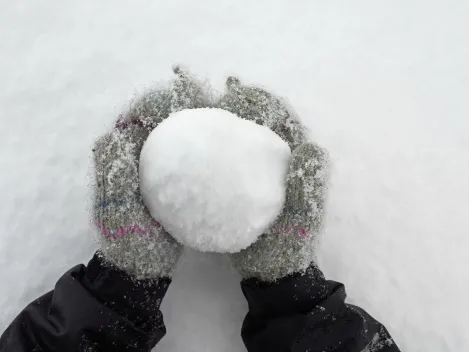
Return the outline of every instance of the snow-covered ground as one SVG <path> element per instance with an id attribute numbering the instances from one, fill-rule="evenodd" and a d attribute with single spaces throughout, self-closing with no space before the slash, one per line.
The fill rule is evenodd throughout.
<path id="1" fill-rule="evenodd" d="M 466 297 L 469 289 L 469 102 L 469 60 L 468 1 L 404 0 L 383 1 L 367 0 L 292 1 L 142 0 L 124 1 L 16 0 L 0 4 L 0 191 L 3 201 L 0 212 L 0 331 L 4 328 L 28 301 L 52 288 L 57 278 L 69 267 L 88 260 L 95 249 L 88 221 L 90 148 L 93 140 L 106 129 L 131 97 L 152 82 L 170 78 L 172 63 L 183 63 L 195 73 L 209 78 L 218 89 L 229 74 L 239 74 L 243 81 L 263 85 L 288 98 L 322 145 L 328 148 L 334 160 L 326 230 L 321 251 L 321 265 L 329 278 L 345 282 L 351 302 L 362 306 L 386 325 L 403 351 L 469 351 L 469 301 Z M 226 257 L 188 252 L 162 306 L 169 332 L 158 347 L 158 351 L 245 351 L 238 333 L 247 307 L 239 289 L 239 279 Z"/>

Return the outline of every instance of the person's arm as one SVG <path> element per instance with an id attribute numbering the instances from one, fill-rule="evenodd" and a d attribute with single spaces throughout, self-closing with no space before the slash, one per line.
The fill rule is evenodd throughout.
<path id="1" fill-rule="evenodd" d="M 355 306 L 345 303 L 346 293 L 343 285 L 333 281 L 326 281 L 320 270 L 312 265 L 303 276 L 299 274 L 290 275 L 272 283 L 264 282 L 254 278 L 243 280 L 241 284 L 243 292 L 248 301 L 249 309 L 242 328 L 242 337 L 249 352 L 276 351 L 307 352 L 331 351 L 358 352 L 397 352 L 399 349 L 383 325 L 378 322 L 363 310 Z"/>
<path id="2" fill-rule="evenodd" d="M 165 334 L 165 328 L 159 307 L 171 281 L 168 277 L 156 280 L 136 280 L 124 272 L 106 262 L 101 255 L 96 254 L 87 266 L 79 265 L 73 268 L 62 276 L 57 283 L 54 290 L 37 299 L 28 305 L 16 318 L 0 338 L 0 352 L 27 352 L 104 351 L 149 352 Z"/>

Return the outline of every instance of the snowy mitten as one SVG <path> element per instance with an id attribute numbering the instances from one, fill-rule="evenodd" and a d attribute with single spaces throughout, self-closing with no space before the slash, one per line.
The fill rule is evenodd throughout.
<path id="1" fill-rule="evenodd" d="M 290 168 L 286 178 L 286 196 L 283 210 L 277 219 L 266 232 L 256 242 L 246 249 L 232 255 L 233 262 L 244 278 L 257 278 L 263 281 L 274 281 L 293 273 L 303 272 L 315 261 L 317 244 L 322 227 L 324 214 L 324 205 L 327 188 L 328 170 L 328 155 L 326 151 L 318 146 L 307 141 L 306 132 L 297 118 L 280 99 L 261 89 L 241 86 L 238 80 L 231 77 L 228 81 L 228 93 L 220 100 L 224 107 L 244 118 L 253 119 L 258 123 L 270 128 L 289 144 L 292 150 L 292 158 L 290 162 Z"/>
<path id="2" fill-rule="evenodd" d="M 158 124 L 173 112 L 186 108 L 194 108 L 206 106 L 209 102 L 197 82 L 179 69 L 174 70 L 178 76 L 168 89 L 157 89 L 149 91 L 131 106 L 128 112 L 118 120 L 112 132 L 105 135 L 98 140 L 94 149 L 94 155 L 96 174 L 95 188 L 94 221 L 100 233 L 101 252 L 108 261 L 138 279 L 166 277 L 170 276 L 182 252 L 182 247 L 151 216 L 143 202 L 139 187 L 139 158 L 141 149 L 149 134 Z"/>

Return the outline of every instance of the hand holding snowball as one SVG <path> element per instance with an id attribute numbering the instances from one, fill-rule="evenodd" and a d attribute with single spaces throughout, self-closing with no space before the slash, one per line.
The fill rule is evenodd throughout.
<path id="1" fill-rule="evenodd" d="M 315 258 L 316 243 L 322 224 L 327 175 L 327 155 L 323 149 L 307 142 L 305 130 L 293 113 L 287 109 L 282 101 L 262 89 L 242 86 L 237 79 L 228 78 L 226 95 L 216 99 L 205 91 L 201 85 L 177 69 L 178 76 L 169 89 L 152 90 L 143 96 L 118 122 L 114 131 L 99 140 L 95 149 L 95 161 L 97 170 L 95 221 L 102 234 L 101 243 L 102 252 L 109 261 L 139 278 L 170 275 L 182 251 L 182 246 L 175 241 L 203 250 L 226 252 L 242 251 L 231 256 L 235 265 L 245 278 L 254 277 L 271 281 L 294 272 L 305 270 Z M 176 128 L 177 119 L 164 120 L 174 113 L 184 116 L 184 110 L 193 112 L 201 108 L 224 114 L 220 120 L 214 120 L 215 116 L 203 115 Z M 166 140 L 163 132 L 153 141 L 160 151 L 139 154 L 148 137 L 163 131 L 165 125 L 171 127 Z M 229 113 L 235 114 L 237 121 L 226 130 L 227 117 Z M 144 165 L 149 161 L 155 163 L 156 169 Z M 181 153 L 192 146 L 193 153 Z M 210 140 L 218 142 L 216 146 L 209 144 Z M 188 139 L 172 140 L 182 136 Z"/>
<path id="2" fill-rule="evenodd" d="M 233 262 L 244 278 L 255 278 L 265 281 L 274 281 L 290 274 L 304 272 L 309 266 L 315 262 L 317 245 L 323 225 L 325 199 L 327 190 L 328 170 L 328 155 L 325 150 L 307 140 L 305 129 L 294 114 L 283 101 L 262 89 L 244 86 L 235 78 L 229 78 L 227 82 L 228 90 L 225 96 L 221 98 L 220 106 L 248 120 L 254 120 L 258 123 L 268 127 L 289 144 L 293 152 L 285 182 L 286 196 L 283 210 L 277 219 L 263 235 L 252 245 L 246 249 L 232 255 Z"/>
<path id="3" fill-rule="evenodd" d="M 94 147 L 95 179 L 93 220 L 100 233 L 99 239 L 101 251 L 106 260 L 138 279 L 170 277 L 182 252 L 182 246 L 173 239 L 158 222 L 153 219 L 143 202 L 139 184 L 139 158 L 142 147 L 148 137 L 149 133 L 173 112 L 183 109 L 203 107 L 209 105 L 209 97 L 205 95 L 200 85 L 181 70 L 175 69 L 177 76 L 171 83 L 169 87 L 157 88 L 148 91 L 131 105 L 128 111 L 120 117 L 112 131 L 99 139 Z"/>

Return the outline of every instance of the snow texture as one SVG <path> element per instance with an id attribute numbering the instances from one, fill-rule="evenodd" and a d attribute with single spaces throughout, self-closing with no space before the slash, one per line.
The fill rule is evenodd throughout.
<path id="1" fill-rule="evenodd" d="M 89 222 L 88 171 L 92 164 L 90 146 L 104 131 L 110 129 L 126 101 L 155 80 L 169 80 L 173 63 L 183 63 L 221 88 L 227 76 L 239 74 L 243 83 L 261 84 L 288 100 L 311 130 L 316 141 L 330 151 L 333 167 L 319 264 L 328 278 L 346 283 L 349 302 L 360 305 L 385 324 L 402 351 L 449 352 L 469 352 L 468 314 L 469 180 L 469 32 L 467 28 L 469 4 L 466 0 L 324 1 L 177 0 L 171 1 L 149 0 L 122 1 L 20 0 L 2 2 L 0 14 L 0 191 L 2 198 L 0 221 L 0 331 L 30 301 L 51 289 L 61 274 L 78 263 L 88 261 L 96 247 Z M 162 306 L 168 333 L 155 350 L 164 352 L 177 351 L 245 351 L 239 332 L 247 307 L 239 287 L 239 274 L 231 268 L 227 256 L 187 251 Z"/>
<path id="2" fill-rule="evenodd" d="M 285 179 L 289 166 L 291 154 L 288 144 L 266 127 L 241 118 L 234 114 L 223 109 L 207 108 L 183 110 L 173 113 L 151 132 L 141 151 L 139 168 L 140 180 L 140 188 L 146 205 L 155 220 L 159 221 L 168 232 L 182 244 L 201 251 L 225 253 L 234 253 L 247 247 L 266 231 L 282 210 L 285 198 Z"/>

